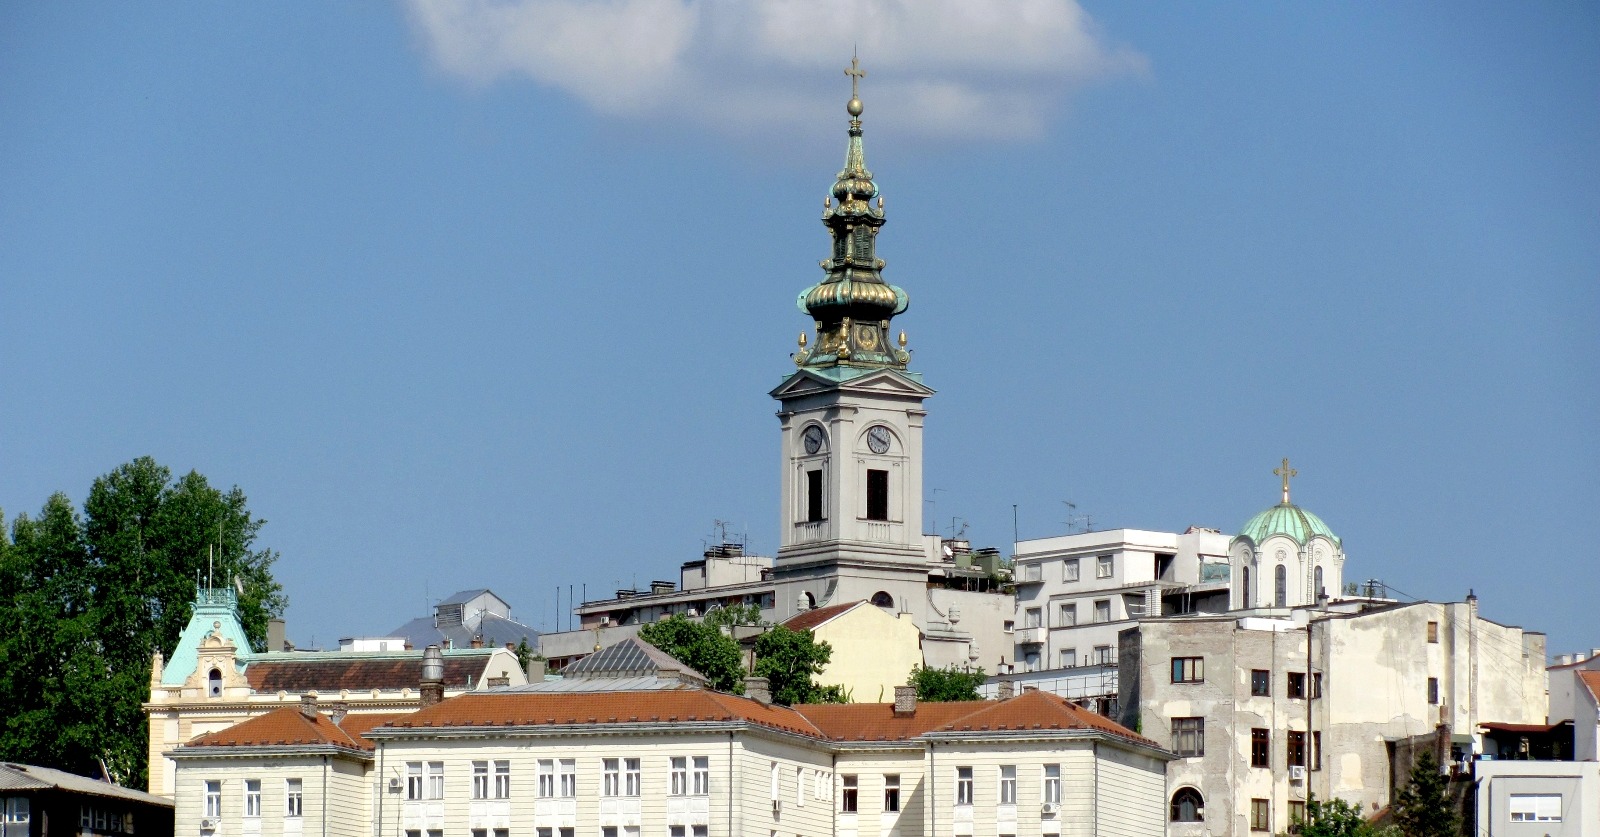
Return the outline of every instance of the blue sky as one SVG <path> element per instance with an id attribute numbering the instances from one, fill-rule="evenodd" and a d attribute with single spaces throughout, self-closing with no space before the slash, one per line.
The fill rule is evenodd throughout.
<path id="1" fill-rule="evenodd" d="M 926 483 L 941 530 L 964 519 L 974 543 L 1009 546 L 1014 503 L 1023 538 L 1062 533 L 1068 499 L 1098 527 L 1235 529 L 1278 498 L 1273 468 L 1286 455 L 1300 471 L 1294 495 L 1345 539 L 1348 579 L 1380 578 L 1410 596 L 1458 600 L 1475 587 L 1487 617 L 1550 633 L 1552 653 L 1600 645 L 1588 603 L 1600 580 L 1591 532 L 1599 505 L 1600 11 L 1586 4 L 1142 4 L 1018 0 L 1017 4 L 775 3 L 556 3 L 230 5 L 19 4 L 0 14 L 0 509 L 33 512 L 57 489 L 80 501 L 94 477 L 140 454 L 247 491 L 290 598 L 289 637 L 303 644 L 390 630 L 456 589 L 492 586 L 532 625 L 554 627 L 556 588 L 588 585 L 590 597 L 675 574 L 727 520 L 766 555 L 777 542 L 777 424 L 766 392 L 785 375 L 802 318 L 792 304 L 827 250 L 820 203 L 843 156 L 849 49 L 862 47 L 867 155 L 889 209 L 878 251 L 913 302 L 900 324 L 931 387 Z"/>

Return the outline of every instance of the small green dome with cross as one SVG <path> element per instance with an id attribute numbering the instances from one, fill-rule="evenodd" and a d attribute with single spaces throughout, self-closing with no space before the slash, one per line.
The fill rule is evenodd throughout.
<path id="1" fill-rule="evenodd" d="M 1341 541 L 1320 517 L 1290 502 L 1289 482 L 1298 472 L 1289 466 L 1289 460 L 1285 457 L 1280 468 L 1273 470 L 1274 474 L 1282 477 L 1282 499 L 1280 503 L 1257 514 L 1244 524 L 1236 537 L 1250 540 L 1256 547 L 1273 535 L 1284 535 L 1303 546 L 1313 537 L 1322 536 L 1333 542 L 1336 547 L 1341 547 Z"/>

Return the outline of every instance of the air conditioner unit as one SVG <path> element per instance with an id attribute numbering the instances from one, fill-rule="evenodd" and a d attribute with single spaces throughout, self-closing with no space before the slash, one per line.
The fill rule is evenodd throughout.
<path id="1" fill-rule="evenodd" d="M 402 787 L 402 780 L 398 777 L 393 777 L 389 779 L 388 788 L 391 793 L 397 793 L 401 791 Z"/>
<path id="2" fill-rule="evenodd" d="M 782 809 L 782 801 L 779 799 L 772 799 L 772 812 L 775 816 L 780 814 Z"/>
<path id="3" fill-rule="evenodd" d="M 1293 782 L 1300 782 L 1304 781 L 1306 774 L 1306 768 L 1303 766 L 1290 766 L 1290 780 Z"/>
<path id="4" fill-rule="evenodd" d="M 1041 810 L 1042 814 L 1051 815 L 1058 813 L 1060 804 L 1047 802 L 1048 803 L 1043 803 Z"/>
<path id="5" fill-rule="evenodd" d="M 219 825 L 219 820 L 210 818 L 200 820 L 200 831 L 215 831 Z"/>

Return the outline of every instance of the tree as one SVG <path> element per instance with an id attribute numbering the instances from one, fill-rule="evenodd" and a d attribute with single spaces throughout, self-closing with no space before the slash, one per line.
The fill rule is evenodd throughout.
<path id="1" fill-rule="evenodd" d="M 737 642 L 714 625 L 691 620 L 679 614 L 675 614 L 665 619 L 643 626 L 638 634 L 641 639 L 660 649 L 708 678 L 714 689 L 735 694 L 743 694 L 743 678 L 745 674 Z"/>
<path id="2" fill-rule="evenodd" d="M 811 703 L 845 703 L 843 690 L 838 685 L 818 686 L 814 680 L 831 658 L 832 648 L 828 642 L 816 642 L 811 630 L 793 631 L 780 625 L 772 627 L 757 638 L 754 649 L 756 657 L 753 675 L 767 678 L 773 702 L 784 705 Z"/>
<path id="3" fill-rule="evenodd" d="M 1415 761 L 1410 772 L 1410 782 L 1396 795 L 1393 806 L 1394 821 L 1406 837 L 1452 837 L 1459 832 L 1460 817 L 1453 807 L 1447 791 L 1447 780 L 1440 772 L 1439 765 L 1432 752 L 1424 751 Z"/>
<path id="4" fill-rule="evenodd" d="M 952 665 L 938 670 L 918 665 L 913 667 L 907 684 L 916 687 L 918 701 L 937 702 L 979 700 L 978 688 L 987 678 L 982 669 L 962 669 Z"/>
<path id="5" fill-rule="evenodd" d="M 1376 832 L 1367 824 L 1359 806 L 1339 798 L 1320 800 L 1313 795 L 1307 800 L 1305 820 L 1295 818 L 1293 825 L 1298 827 L 1301 837 L 1375 837 Z"/>
<path id="6" fill-rule="evenodd" d="M 286 599 L 269 571 L 277 553 L 251 548 L 263 521 L 250 516 L 242 490 L 218 491 L 195 471 L 173 482 L 170 471 L 148 458 L 139 458 L 95 480 L 80 516 L 64 494 L 51 496 L 36 519 L 21 514 L 12 524 L 9 542 L 0 531 L 0 660 L 0 704 L 9 710 L 0 719 L 0 758 L 41 764 L 81 774 L 98 774 L 102 766 L 119 784 L 143 785 L 148 757 L 148 724 L 140 706 L 148 696 L 151 656 L 157 650 L 170 654 L 189 618 L 197 577 L 209 567 L 219 587 L 239 584 L 241 617 L 254 648 L 264 650 L 266 621 L 283 610 Z"/>

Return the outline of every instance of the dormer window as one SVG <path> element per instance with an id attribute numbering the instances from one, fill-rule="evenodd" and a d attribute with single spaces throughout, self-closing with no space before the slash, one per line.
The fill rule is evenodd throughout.
<path id="1" fill-rule="evenodd" d="M 208 677 L 208 687 L 207 694 L 211 697 L 220 697 L 222 694 L 222 674 L 219 669 L 214 668 L 210 670 Z"/>

